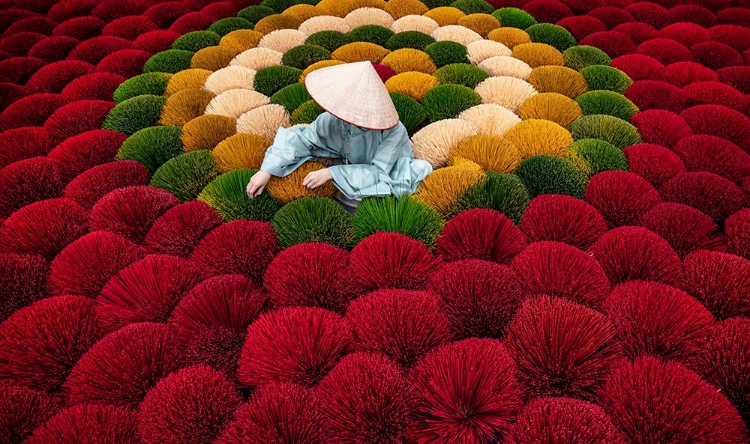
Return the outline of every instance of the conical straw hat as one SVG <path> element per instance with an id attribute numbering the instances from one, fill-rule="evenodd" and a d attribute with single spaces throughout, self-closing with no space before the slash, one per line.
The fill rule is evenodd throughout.
<path id="1" fill-rule="evenodd" d="M 382 130 L 394 127 L 399 121 L 399 117 L 388 91 L 370 61 L 350 63 L 323 68 L 313 71 L 305 77 L 305 85 L 310 95 L 316 103 L 331 114 L 348 123 L 367 129 Z"/>

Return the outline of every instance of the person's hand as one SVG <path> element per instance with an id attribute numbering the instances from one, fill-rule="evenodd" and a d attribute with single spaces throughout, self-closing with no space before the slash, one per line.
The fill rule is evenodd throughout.
<path id="1" fill-rule="evenodd" d="M 302 183 L 303 186 L 309 189 L 314 189 L 319 187 L 323 185 L 328 181 L 332 180 L 332 176 L 329 170 L 327 168 L 311 172 L 306 176 Z"/>
<path id="2" fill-rule="evenodd" d="M 264 171 L 257 171 L 252 177 L 246 188 L 247 195 L 251 199 L 260 195 L 269 181 L 272 176 L 268 173 Z"/>

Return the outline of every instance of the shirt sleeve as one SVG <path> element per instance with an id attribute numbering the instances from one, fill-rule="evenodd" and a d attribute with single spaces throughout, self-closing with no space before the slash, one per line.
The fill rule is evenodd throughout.
<path id="1" fill-rule="evenodd" d="M 379 144 L 371 164 L 359 164 L 337 165 L 328 168 L 331 173 L 335 184 L 344 195 L 352 199 L 357 199 L 370 196 L 400 195 L 404 192 L 412 192 L 418 183 L 431 172 L 431 167 L 426 172 L 423 165 L 413 159 L 413 154 L 408 134 L 404 127 L 400 123 L 397 128 L 389 131 Z"/>
<path id="2" fill-rule="evenodd" d="M 327 150 L 326 140 L 330 134 L 330 121 L 328 113 L 323 113 L 305 128 L 279 128 L 273 143 L 266 152 L 260 169 L 274 176 L 283 177 L 291 173 L 304 163 L 314 158 L 311 152 Z"/>

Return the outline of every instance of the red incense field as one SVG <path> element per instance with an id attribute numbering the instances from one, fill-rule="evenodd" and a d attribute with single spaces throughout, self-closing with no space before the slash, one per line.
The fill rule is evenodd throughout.
<path id="1" fill-rule="evenodd" d="M 740 444 L 750 440 L 750 0 L 267 0 L 0 0 L 0 442 L 15 444 L 315 444 L 319 443 Z M 364 199 L 352 216 L 332 199 L 338 190 L 330 184 L 310 192 L 301 179 L 327 164 L 311 160 L 286 178 L 273 178 L 260 198 L 249 200 L 245 188 L 279 129 L 308 125 L 324 112 L 304 88 L 304 77 L 319 68 L 362 61 L 372 61 L 409 133 L 415 155 L 435 168 L 413 196 Z"/>

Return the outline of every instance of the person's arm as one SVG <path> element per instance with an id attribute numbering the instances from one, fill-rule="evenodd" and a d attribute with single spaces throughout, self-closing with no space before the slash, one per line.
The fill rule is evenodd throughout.
<path id="1" fill-rule="evenodd" d="M 313 158 L 310 152 L 314 149 L 325 149 L 324 139 L 330 134 L 330 115 L 324 113 L 306 127 L 293 129 L 279 128 L 273 143 L 266 151 L 260 170 L 253 175 L 246 188 L 247 195 L 251 198 L 259 196 L 273 176 L 284 177 L 292 172 L 305 162 Z"/>
<path id="2" fill-rule="evenodd" d="M 401 124 L 397 127 L 388 132 L 377 148 L 377 153 L 370 164 L 357 164 L 337 165 L 328 168 L 335 184 L 340 191 L 348 197 L 353 198 L 362 197 L 364 192 L 367 196 L 383 196 L 392 194 L 391 173 L 394 167 L 400 159 L 413 157 L 408 134 Z"/>
<path id="3" fill-rule="evenodd" d="M 326 146 L 325 139 L 329 134 L 330 119 L 328 114 L 324 113 L 306 127 L 293 129 L 279 128 L 273 143 L 266 151 L 260 170 L 274 176 L 284 177 L 292 172 L 305 162 L 313 158 L 311 151 L 316 148 L 324 150 Z"/>

